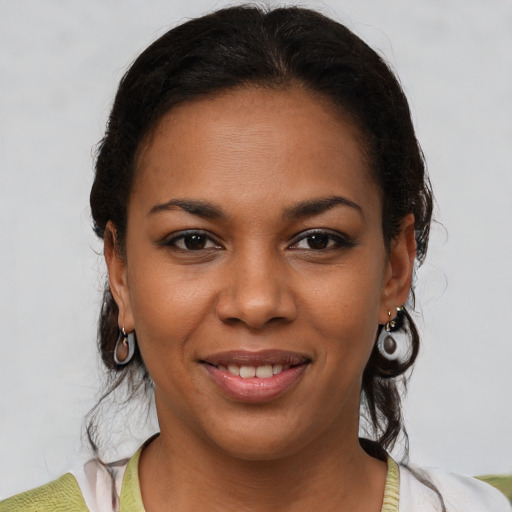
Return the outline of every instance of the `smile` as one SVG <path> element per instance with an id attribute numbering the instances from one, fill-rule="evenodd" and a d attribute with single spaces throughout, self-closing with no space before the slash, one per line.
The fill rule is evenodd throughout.
<path id="1" fill-rule="evenodd" d="M 287 352 L 276 351 L 254 352 L 237 351 L 213 355 L 200 361 L 224 394 L 229 398 L 238 402 L 253 403 L 264 403 L 278 398 L 298 382 L 311 360 L 299 354 Z"/>
<path id="2" fill-rule="evenodd" d="M 243 378 L 259 378 L 266 379 L 278 374 L 285 370 L 289 369 L 290 365 L 275 364 L 273 365 L 268 364 L 256 367 L 247 365 L 241 366 L 231 364 L 226 367 L 222 365 L 216 367 L 220 370 L 225 371 L 229 371 L 232 375 L 239 376 Z"/>

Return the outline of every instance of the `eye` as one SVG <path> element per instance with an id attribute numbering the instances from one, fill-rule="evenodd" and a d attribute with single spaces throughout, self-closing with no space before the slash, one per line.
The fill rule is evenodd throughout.
<path id="1" fill-rule="evenodd" d="M 326 234 L 321 233 L 317 233 L 306 237 L 297 244 L 297 248 L 308 248 L 312 249 L 319 250 L 325 249 L 333 244 L 334 242 L 330 236 Z M 307 245 L 307 247 L 303 246 Z"/>
<path id="2" fill-rule="evenodd" d="M 353 246 L 353 242 L 345 236 L 328 231 L 311 231 L 300 235 L 290 247 L 292 249 L 320 251 L 335 248 Z"/>
<path id="3" fill-rule="evenodd" d="M 205 233 L 196 231 L 189 231 L 185 232 L 182 232 L 173 237 L 165 242 L 165 246 L 171 246 L 184 251 L 198 251 L 216 248 L 220 248 L 220 245 L 217 243 Z"/>

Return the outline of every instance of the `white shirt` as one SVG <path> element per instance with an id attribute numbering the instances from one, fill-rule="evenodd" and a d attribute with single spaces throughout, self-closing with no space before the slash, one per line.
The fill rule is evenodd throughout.
<path id="1" fill-rule="evenodd" d="M 432 482 L 442 496 L 445 503 L 447 512 L 512 512 L 512 506 L 504 495 L 489 485 L 474 478 L 458 475 L 439 468 L 415 468 L 411 471 L 408 467 L 399 466 L 399 512 L 442 512 L 442 507 L 436 492 L 420 481 L 413 473 L 421 475 Z M 95 461 L 89 461 L 83 466 L 72 472 L 78 483 L 90 512 L 112 512 L 112 481 L 105 468 Z M 114 471 L 116 491 L 120 495 L 123 477 L 128 463 L 128 458 L 110 466 Z"/>

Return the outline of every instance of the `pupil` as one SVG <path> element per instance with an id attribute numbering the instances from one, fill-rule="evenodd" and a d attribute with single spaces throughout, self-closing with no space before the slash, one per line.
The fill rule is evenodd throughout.
<path id="1" fill-rule="evenodd" d="M 324 249 L 327 247 L 329 238 L 328 235 L 318 234 L 316 234 L 309 237 L 308 238 L 308 245 L 313 249 Z"/>
<path id="2" fill-rule="evenodd" d="M 190 235 L 186 237 L 185 236 L 184 242 L 187 249 L 192 250 L 199 250 L 204 248 L 206 241 L 205 237 L 202 235 Z"/>

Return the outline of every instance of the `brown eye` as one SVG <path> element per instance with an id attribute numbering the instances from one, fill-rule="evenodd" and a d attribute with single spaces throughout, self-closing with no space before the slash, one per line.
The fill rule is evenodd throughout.
<path id="1" fill-rule="evenodd" d="M 341 233 L 325 230 L 316 230 L 303 233 L 301 235 L 290 247 L 290 249 L 300 250 L 321 251 L 332 249 L 347 249 L 354 246 L 355 243 L 352 239 Z"/>
<path id="2" fill-rule="evenodd" d="M 319 250 L 327 248 L 329 245 L 330 236 L 326 234 L 313 234 L 315 235 L 308 236 L 306 240 L 309 248 Z"/>
<path id="3" fill-rule="evenodd" d="M 188 235 L 183 238 L 183 243 L 187 250 L 200 250 L 205 248 L 207 241 L 207 236 L 201 235 L 193 234 L 195 235 Z"/>
<path id="4" fill-rule="evenodd" d="M 191 231 L 193 232 L 182 232 L 171 239 L 163 242 L 162 245 L 176 248 L 182 251 L 199 251 L 213 249 L 219 249 L 222 247 L 214 241 L 210 236 L 201 232 Z"/>

